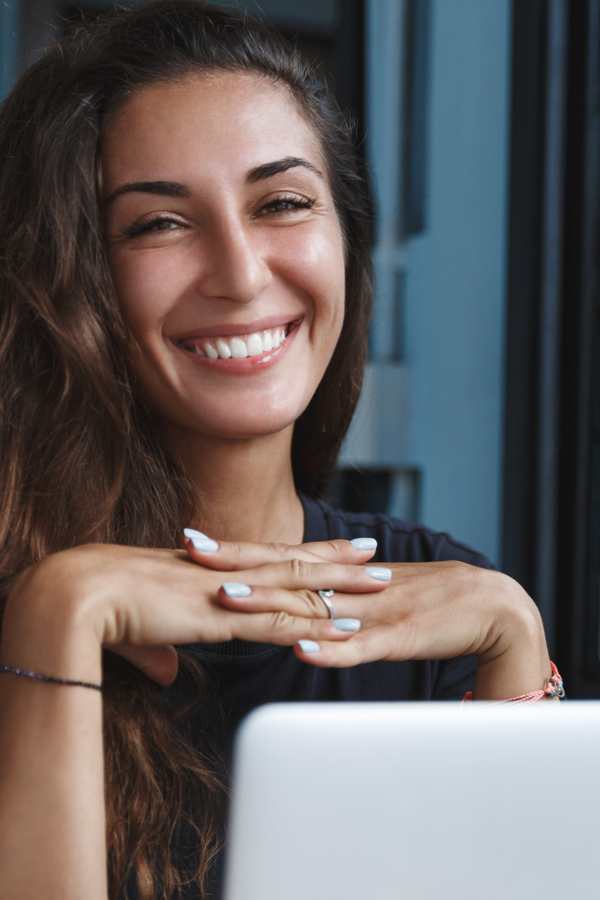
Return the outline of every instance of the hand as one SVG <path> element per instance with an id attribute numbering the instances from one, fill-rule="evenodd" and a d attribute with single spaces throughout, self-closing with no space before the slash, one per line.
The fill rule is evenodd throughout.
<path id="1" fill-rule="evenodd" d="M 476 699 L 502 699 L 540 688 L 551 673 L 541 618 L 534 603 L 517 583 L 503 574 L 457 562 L 387 564 L 393 576 L 383 592 L 365 594 L 336 592 L 332 600 L 336 617 L 351 617 L 361 620 L 362 628 L 345 643 L 320 640 L 318 649 L 306 653 L 298 644 L 294 652 L 305 662 L 324 667 L 344 667 L 377 660 L 442 659 L 471 654 L 478 656 Z M 265 587 L 255 589 L 244 602 L 219 595 L 220 601 L 230 609 L 245 609 L 252 612 L 281 610 L 289 615 L 302 616 L 302 610 L 315 605 L 305 592 L 291 592 Z M 321 615 L 326 616 L 328 611 L 321 605 Z"/>
<path id="2" fill-rule="evenodd" d="M 232 580 L 227 573 L 237 571 L 236 581 L 267 584 L 293 590 L 321 588 L 333 572 L 340 590 L 378 591 L 383 587 L 368 576 L 360 564 L 374 552 L 358 550 L 345 540 L 293 547 L 278 545 L 221 544 L 217 553 L 199 553 L 187 542 L 189 552 L 93 544 L 55 554 L 21 575 L 9 597 L 4 621 L 10 627 L 20 615 L 25 629 L 34 620 L 59 630 L 70 629 L 74 620 L 92 630 L 98 644 L 121 654 L 157 682 L 168 685 L 177 673 L 177 656 L 172 644 L 227 641 L 235 637 L 291 645 L 302 637 L 343 640 L 349 637 L 305 606 L 302 617 L 270 612 L 249 616 L 242 612 L 227 610 L 217 599 L 222 583 Z M 26 661 L 18 657 L 12 664 L 26 665 Z M 48 642 L 45 625 L 41 637 Z M 317 607 L 321 602 L 315 593 Z"/>
<path id="3" fill-rule="evenodd" d="M 209 543 L 217 546 L 218 550 L 198 551 L 189 537 L 184 536 L 184 545 L 191 559 L 203 566 L 223 572 L 239 571 L 273 563 L 295 559 L 315 562 L 328 561 L 357 565 L 364 563 L 372 556 L 376 548 L 376 541 L 369 550 L 360 550 L 348 541 L 342 539 L 293 545 L 278 543 L 259 543 L 217 542 L 207 539 Z M 177 653 L 171 644 L 151 648 L 125 644 L 112 650 L 128 660 L 148 676 L 162 684 L 171 684 L 177 672 Z"/>

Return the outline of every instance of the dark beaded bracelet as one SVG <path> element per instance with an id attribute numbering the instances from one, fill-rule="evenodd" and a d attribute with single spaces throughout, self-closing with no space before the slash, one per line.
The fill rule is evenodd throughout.
<path id="1" fill-rule="evenodd" d="M 85 682 L 62 679 L 40 673 L 24 670 L 14 667 L 4 665 L 0 665 L 0 673 L 6 673 L 51 683 L 74 686 L 78 686 L 101 691 L 103 686 Z"/>

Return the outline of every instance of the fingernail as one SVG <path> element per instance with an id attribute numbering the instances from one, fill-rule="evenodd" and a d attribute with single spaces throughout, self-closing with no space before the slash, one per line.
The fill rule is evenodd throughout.
<path id="1" fill-rule="evenodd" d="M 390 581 L 392 574 L 391 570 L 387 568 L 377 567 L 367 567 L 366 570 L 371 577 L 378 580 L 385 581 Z"/>
<path id="2" fill-rule="evenodd" d="M 226 595 L 231 598 L 248 597 L 252 592 L 251 587 L 245 584 L 239 583 L 223 583 L 221 586 Z"/>
<path id="3" fill-rule="evenodd" d="M 191 540 L 195 538 L 203 538 L 208 539 L 206 535 L 194 529 L 190 528 L 184 528 L 183 531 L 184 536 L 185 536 Z"/>
<path id="4" fill-rule="evenodd" d="M 185 528 L 183 531 L 184 536 L 190 539 L 195 549 L 200 552 L 216 552 L 219 548 L 219 544 L 204 534 L 191 528 Z"/>
<path id="5" fill-rule="evenodd" d="M 363 537 L 359 537 L 361 538 L 356 538 L 349 541 L 356 549 L 363 551 L 369 550 L 373 550 L 377 548 L 377 541 L 373 538 Z"/>
<path id="6" fill-rule="evenodd" d="M 216 542 L 208 538 L 192 538 L 191 540 L 194 547 L 197 551 L 202 552 L 213 552 L 219 550 L 219 544 Z"/>
<path id="7" fill-rule="evenodd" d="M 334 619 L 333 623 L 336 629 L 343 631 L 350 632 L 354 632 L 358 631 L 361 627 L 361 621 L 357 619 L 349 618 L 342 618 L 338 619 Z"/>
<path id="8" fill-rule="evenodd" d="M 320 645 L 316 642 L 306 639 L 298 640 L 298 644 L 302 651 L 306 653 L 312 653 L 320 651 Z"/>

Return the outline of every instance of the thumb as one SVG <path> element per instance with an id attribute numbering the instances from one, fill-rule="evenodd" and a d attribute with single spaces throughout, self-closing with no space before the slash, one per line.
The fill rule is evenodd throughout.
<path id="1" fill-rule="evenodd" d="M 172 645 L 165 645 L 150 647 L 128 644 L 112 645 L 109 649 L 127 660 L 151 679 L 162 686 L 168 686 L 175 680 L 178 670 L 178 653 Z"/>

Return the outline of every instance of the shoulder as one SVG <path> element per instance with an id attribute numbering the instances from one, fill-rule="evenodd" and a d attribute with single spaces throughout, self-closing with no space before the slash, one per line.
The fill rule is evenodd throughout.
<path id="1" fill-rule="evenodd" d="M 360 537 L 374 537 L 378 543 L 378 551 L 373 561 L 404 562 L 424 562 L 454 560 L 465 562 L 483 568 L 493 568 L 492 563 L 485 556 L 443 532 L 437 532 L 420 524 L 401 520 L 381 514 L 351 513 L 333 508 L 323 501 L 302 497 L 307 519 L 306 540 L 349 539 Z"/>

